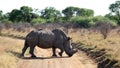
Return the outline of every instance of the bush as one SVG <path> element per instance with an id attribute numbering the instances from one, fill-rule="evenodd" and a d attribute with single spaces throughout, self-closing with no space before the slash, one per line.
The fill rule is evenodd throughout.
<path id="1" fill-rule="evenodd" d="M 105 17 L 101 16 L 95 16 L 97 17 L 93 17 L 93 22 L 97 22 L 95 23 L 100 22 L 109 22 L 111 25 L 116 26 L 118 24 L 116 22 Z"/>
<path id="2" fill-rule="evenodd" d="M 3 23 L 14 23 L 12 22 L 7 19 L 4 19 L 0 21 Z"/>
<path id="3" fill-rule="evenodd" d="M 99 30 L 102 35 L 104 39 L 106 39 L 110 32 L 112 28 L 112 24 L 108 22 L 97 22 L 94 26 L 95 29 L 98 29 L 98 32 Z"/>
<path id="4" fill-rule="evenodd" d="M 36 18 L 31 21 L 32 24 L 36 24 L 45 23 L 46 22 L 45 19 L 40 18 Z"/>
<path id="5" fill-rule="evenodd" d="M 92 17 L 74 17 L 72 18 L 71 18 L 70 22 L 75 23 L 76 23 L 81 27 L 88 28 L 95 24 L 96 23 L 92 21 Z"/>

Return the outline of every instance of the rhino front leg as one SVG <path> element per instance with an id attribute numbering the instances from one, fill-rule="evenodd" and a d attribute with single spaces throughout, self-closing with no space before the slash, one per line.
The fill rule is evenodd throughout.
<path id="1" fill-rule="evenodd" d="M 34 47 L 30 47 L 30 49 L 29 53 L 30 53 L 32 58 L 37 57 L 34 55 L 34 51 L 35 45 Z"/>
<path id="2" fill-rule="evenodd" d="M 56 53 L 56 49 L 57 48 L 53 47 L 52 48 L 53 55 L 51 55 L 56 57 L 57 56 Z"/>
<path id="3" fill-rule="evenodd" d="M 63 47 L 61 50 L 60 48 L 61 52 L 59 52 L 59 56 L 60 54 L 61 58 L 64 51 Z"/>

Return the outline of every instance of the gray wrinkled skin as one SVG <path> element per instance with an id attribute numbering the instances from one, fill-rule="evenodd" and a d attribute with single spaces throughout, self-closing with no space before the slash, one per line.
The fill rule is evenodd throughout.
<path id="1" fill-rule="evenodd" d="M 73 50 L 71 46 L 71 42 L 70 38 L 66 36 L 66 34 L 62 31 L 58 29 L 55 29 L 51 31 L 47 30 L 42 30 L 42 29 L 38 31 L 31 31 L 26 37 L 23 49 L 22 50 L 22 56 L 24 56 L 24 54 L 27 48 L 30 47 L 30 51 L 29 52 L 31 55 L 31 57 L 36 57 L 34 54 L 34 50 L 35 46 L 37 46 L 44 49 L 51 48 L 52 48 L 53 54 L 52 56 L 57 56 L 56 53 L 56 48 L 58 48 L 62 51 L 58 53 L 60 54 L 58 55 L 62 56 L 62 54 L 65 50 L 65 52 L 70 58 L 76 51 Z"/>

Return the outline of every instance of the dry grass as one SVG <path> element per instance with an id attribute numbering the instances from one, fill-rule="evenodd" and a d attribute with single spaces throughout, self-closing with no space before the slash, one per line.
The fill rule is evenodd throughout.
<path id="1" fill-rule="evenodd" d="M 104 39 L 100 33 L 99 32 L 95 33 L 96 32 L 92 31 L 86 29 L 82 29 L 80 30 L 76 30 L 76 32 L 72 32 L 72 34 L 70 30 L 69 32 L 71 33 L 68 33 L 70 37 L 74 38 L 73 39 L 73 42 L 80 42 L 89 46 L 97 46 L 98 49 L 102 49 L 105 48 L 106 49 L 108 54 L 112 54 L 112 58 L 115 59 L 120 60 L 120 36 L 117 32 L 117 29 L 113 29 L 108 36 L 107 39 Z"/>
<path id="2" fill-rule="evenodd" d="M 108 54 L 112 54 L 112 58 L 115 59 L 120 60 L 120 34 L 118 32 L 119 29 L 118 28 L 116 29 L 112 29 L 110 33 L 107 38 L 108 39 L 104 39 L 102 35 L 101 34 L 101 33 L 86 29 L 69 29 L 68 35 L 71 37 L 72 37 L 72 41 L 75 42 L 80 42 L 89 46 L 95 46 L 99 49 L 103 49 L 104 48 L 106 49 Z M 23 41 L 19 40 L 20 41 L 13 39 L 14 40 L 4 38 L 4 39 L 0 37 L 0 40 L 3 40 L 1 41 L 0 42 L 0 60 L 2 59 L 2 62 L 0 61 L 0 67 L 1 65 L 4 66 L 7 64 L 8 66 L 11 65 L 9 62 L 9 61 L 14 62 L 18 61 L 18 60 L 17 56 L 16 59 L 14 59 L 16 57 L 12 54 L 10 52 L 6 52 L 4 53 L 4 51 L 9 50 L 14 50 L 16 52 L 20 53 L 21 48 L 20 50 L 21 47 L 22 49 L 21 45 L 23 45 Z M 11 29 L 7 30 L 2 30 L 2 32 L 1 33 L 5 35 L 24 37 L 26 36 L 28 32 L 22 32 L 14 31 Z M 9 57 L 8 58 L 4 57 L 5 55 Z M 3 62 L 7 62 L 9 63 L 2 63 Z M 11 67 L 7 67 L 5 68 L 9 68 Z M 13 59 L 14 60 L 10 60 L 12 59 L 13 58 Z M 3 47 L 4 45 L 4 49 Z M 1 54 L 2 52 L 3 54 Z M 12 65 L 14 65 L 13 63 Z M 14 56 L 14 58 L 13 57 Z"/>
<path id="3" fill-rule="evenodd" d="M 22 38 L 26 38 L 24 37 L 26 36 L 28 32 L 21 32 L 11 29 L 5 30 L 7 29 L 3 29 L 1 32 L 2 35 L 6 36 L 10 36 Z"/>
<path id="4" fill-rule="evenodd" d="M 19 58 L 21 51 L 21 49 L 23 46 L 24 41 L 22 40 L 14 39 L 6 37 L 1 37 L 0 35 L 0 68 L 16 68 L 17 62 L 21 59 Z"/>

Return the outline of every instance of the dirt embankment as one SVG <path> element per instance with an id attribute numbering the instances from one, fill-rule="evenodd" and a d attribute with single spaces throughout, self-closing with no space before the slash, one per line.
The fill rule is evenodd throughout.
<path id="1" fill-rule="evenodd" d="M 98 61 L 98 65 L 97 68 L 120 68 L 119 61 L 111 58 L 110 56 L 112 55 L 108 54 L 107 53 L 106 49 L 97 49 L 97 47 L 90 47 L 81 43 L 74 43 L 74 45 L 76 45 L 78 49 L 86 53 L 87 55 L 96 60 L 97 63 Z"/>

